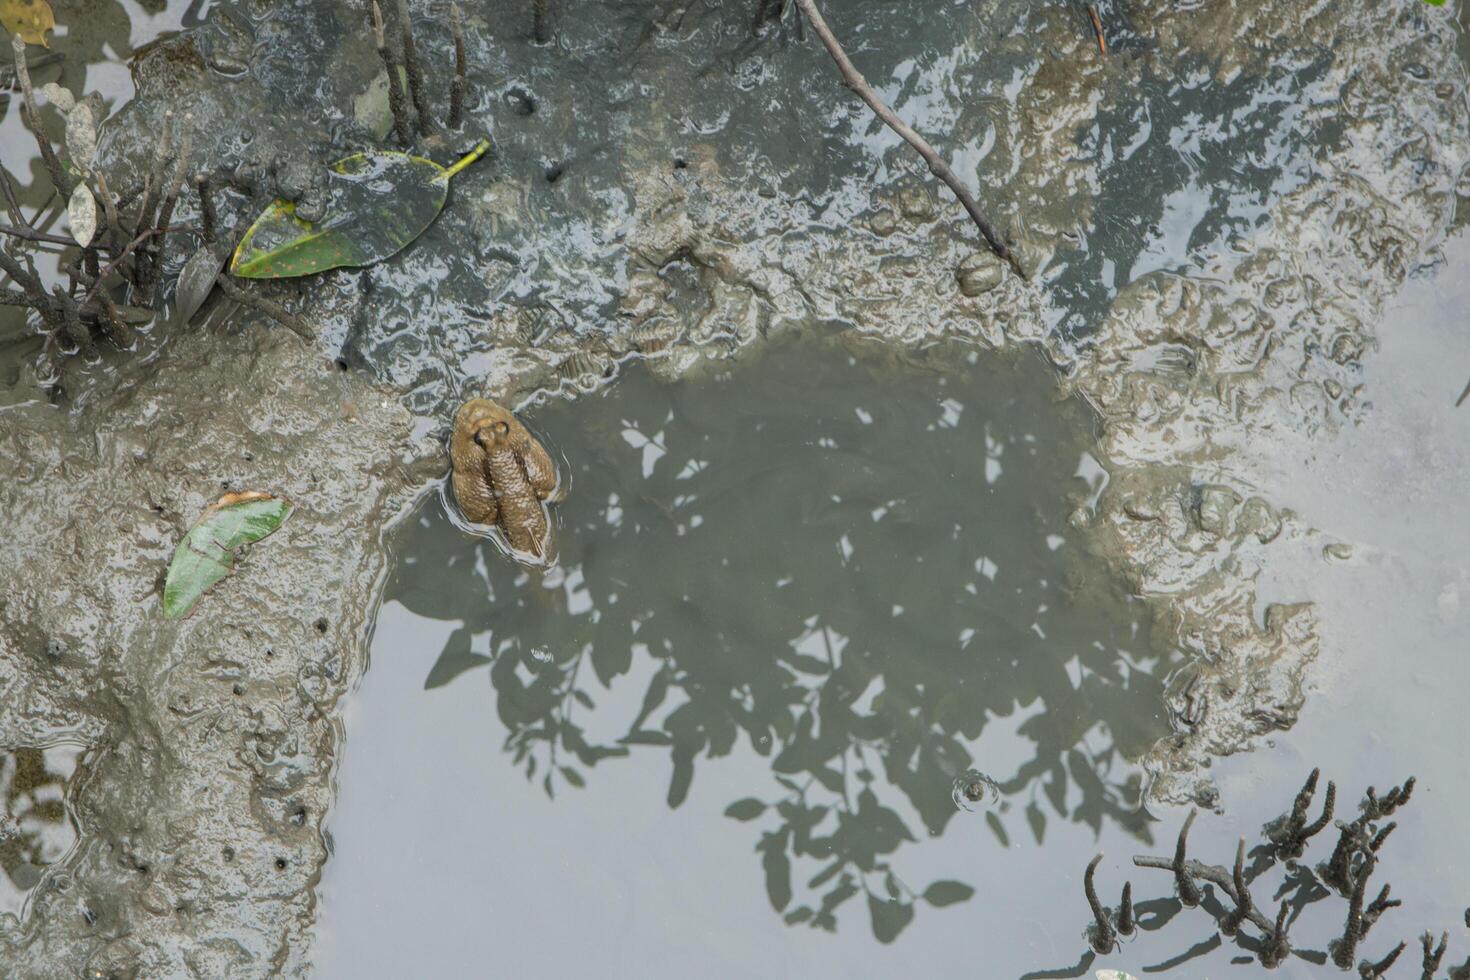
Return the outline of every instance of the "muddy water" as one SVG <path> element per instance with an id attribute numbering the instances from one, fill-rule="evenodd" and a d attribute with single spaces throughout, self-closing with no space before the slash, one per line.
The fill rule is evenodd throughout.
<path id="1" fill-rule="evenodd" d="M 511 975 L 549 975 L 583 966 L 618 975 L 675 975 L 710 959 L 723 976 L 800 964 L 803 975 L 838 975 L 876 955 L 895 969 L 923 945 L 926 970 L 959 955 L 996 897 L 1000 868 L 1101 830 L 1149 840 L 1138 758 L 1167 731 L 1161 684 L 1177 656 L 1153 636 L 1148 610 L 1078 546 L 1067 515 L 1102 490 L 1088 409 L 1059 395 L 1054 373 L 1030 350 L 1005 359 L 962 348 L 930 352 L 927 371 L 897 362 L 870 368 L 836 345 L 786 344 L 710 381 L 662 385 L 636 369 L 605 394 L 542 407 L 533 421 L 570 462 L 571 498 L 559 508 L 561 565 L 549 575 L 528 572 L 456 525 L 438 496 L 401 532 L 366 680 L 351 706 L 323 900 L 320 965 L 325 976 L 447 975 L 490 962 Z M 973 805 L 955 792 L 980 774 L 997 786 Z M 1021 946 L 999 960 L 1021 970 L 1033 952 Z"/>
<path id="2" fill-rule="evenodd" d="M 907 350 L 955 336 L 999 350 L 1038 340 L 1098 413 L 1092 456 L 1109 476 L 1099 495 L 1067 501 L 1060 556 L 1033 550 L 1041 526 L 1017 519 L 1002 569 L 1027 573 L 1018 601 L 1046 599 L 1062 637 L 1146 618 L 1157 650 L 1184 650 L 1187 667 L 1129 675 L 1163 685 L 1135 731 L 1169 738 L 1113 760 L 1105 786 L 1147 773 L 1154 800 L 1218 803 L 1227 813 L 1195 828 L 1197 853 L 1214 861 L 1290 797 L 1310 761 L 1339 776 L 1346 812 L 1359 789 L 1419 770 L 1422 796 L 1394 839 L 1388 878 L 1415 906 L 1389 913 L 1364 952 L 1382 953 L 1392 933 L 1453 926 L 1460 891 L 1440 851 L 1463 793 L 1431 778 L 1464 739 L 1449 706 L 1463 585 L 1456 413 L 1464 332 L 1434 312 L 1466 269 L 1462 252 L 1431 268 L 1461 198 L 1467 145 L 1463 41 L 1454 10 L 1399 0 L 1342 5 L 1136 3 L 1103 11 L 1113 54 L 1101 59 L 1079 7 L 1054 4 L 823 5 L 874 84 L 955 160 L 1042 273 L 990 282 L 971 228 L 898 143 L 841 93 L 820 50 L 791 24 L 754 34 L 743 4 L 554 2 L 553 44 L 531 45 L 524 20 L 465 3 L 474 84 L 467 129 L 426 145 L 441 161 L 489 131 L 497 154 L 457 179 L 444 216 L 395 261 L 273 291 L 320 323 L 316 348 L 281 347 L 264 326 L 239 335 L 223 308 L 194 336 L 159 325 L 136 351 L 42 365 L 41 340 L 7 319 L 0 365 L 0 439 L 28 476 L 2 488 L 16 513 L 0 564 L 0 597 L 16 594 L 0 630 L 0 749 L 72 773 L 59 753 L 86 746 L 62 793 L 50 776 L 7 806 L 6 840 L 31 840 L 0 905 L 0 954 L 45 977 L 86 962 L 119 973 L 302 971 L 334 761 L 336 699 L 359 677 L 384 554 L 375 542 L 402 482 L 401 418 L 384 410 L 351 441 L 336 428 L 386 396 L 358 383 L 378 377 L 432 434 L 460 396 L 594 388 L 624 370 L 644 410 L 663 398 L 627 362 L 669 379 L 717 373 L 815 321 Z M 381 653 L 362 691 L 405 689 L 488 726 L 482 737 L 428 725 L 401 736 L 414 761 L 376 774 L 391 784 L 356 797 L 344 770 L 343 821 L 406 787 L 486 838 L 432 856 L 444 880 L 491 843 L 501 864 L 475 868 L 481 906 L 519 914 L 529 895 L 546 923 L 578 904 L 583 951 L 679 948 L 685 973 L 712 947 L 741 967 L 768 948 L 866 973 L 872 957 L 999 973 L 1190 962 L 1221 974 L 1234 954 L 1198 914 L 1151 908 L 1151 931 L 1114 962 L 1081 963 L 1079 869 L 1099 846 L 1105 891 L 1116 893 L 1140 828 L 1113 814 L 1097 826 L 1048 818 L 1042 847 L 1014 785 L 1041 729 L 1064 715 L 1126 729 L 1124 703 L 1075 704 L 1061 683 L 1037 691 L 1044 719 L 934 716 L 963 750 L 909 776 L 873 762 L 872 794 L 908 829 L 892 852 L 898 899 L 876 872 L 877 921 L 856 894 L 837 909 L 838 941 L 809 928 L 840 881 L 792 857 L 791 928 L 770 907 L 760 841 L 790 817 L 769 807 L 748 823 L 722 816 L 732 801 L 781 793 L 771 758 L 698 727 L 677 745 L 620 745 L 674 652 L 655 650 L 609 664 L 588 652 L 592 708 L 571 697 L 593 765 L 559 746 L 555 798 L 504 773 L 510 738 L 567 664 L 534 656 L 541 646 L 582 650 L 575 632 L 600 626 L 639 584 L 516 583 L 488 553 L 458 559 L 483 587 L 461 618 L 430 611 L 454 594 L 432 557 L 404 569 L 377 636 L 425 652 L 411 667 Z M 101 153 L 122 184 L 140 173 L 164 108 L 196 112 L 198 151 L 223 170 L 335 159 L 382 132 L 382 85 L 357 3 L 85 4 L 55 43 L 82 48 L 65 81 L 116 100 Z M 160 556 L 221 483 L 316 493 L 328 488 L 290 561 L 235 580 L 249 606 L 158 637 L 146 605 Z M 563 533 L 672 551 L 701 532 L 757 568 L 762 551 L 696 505 L 681 536 L 678 493 L 633 526 L 646 446 L 617 503 L 574 497 Z M 403 873 L 389 922 L 483 930 L 474 897 L 424 906 L 424 877 Z M 490 667 L 491 587 L 532 659 L 504 704 Z M 960 755 L 1001 782 L 998 807 L 967 813 L 934 805 Z M 1037 808 L 1075 811 L 1088 770 L 1067 751 L 1063 774 L 1041 774 Z M 889 617 L 875 600 L 844 638 L 884 638 L 938 595 L 919 590 Z M 965 881 L 977 894 L 949 908 L 921 906 L 894 944 L 879 943 L 932 880 Z M 434 5 L 413 4 L 432 78 L 447 80 L 447 28 Z M 35 208 L 40 170 L 10 111 L 0 144 Z M 783 636 L 762 636 L 771 686 L 813 686 Z M 701 663 L 694 689 L 750 712 L 727 658 Z M 551 405 L 537 410 L 575 468 L 611 452 L 572 431 Z M 357 530 L 337 579 L 312 566 L 334 514 Z M 1054 460 L 1029 472 L 1038 501 L 1075 493 L 1074 471 Z M 835 601 L 833 543 L 805 525 L 822 602 Z M 1342 903 L 1313 903 L 1296 934 L 1320 950 Z M 686 608 L 660 600 L 655 622 L 723 639 Z M 839 703 L 868 725 L 894 707 L 843 689 Z M 661 931 L 609 897 L 626 893 L 686 928 Z M 862 375 L 851 388 L 919 393 L 928 382 Z M 251 218 L 257 203 L 231 191 L 221 204 L 226 227 Z M 281 402 L 262 415 L 201 409 L 251 403 L 266 388 Z M 1180 813 L 1156 804 L 1155 849 L 1163 850 Z M 174 26 L 188 28 L 126 66 L 125 54 Z M 1102 758 L 1091 729 L 1052 740 Z M 456 531 L 433 523 L 420 533 L 452 555 Z M 950 573 L 999 600 L 952 551 Z M 693 393 L 674 415 L 708 428 Z M 884 541 L 895 525 L 843 514 Z M 1109 606 L 1117 582 L 1148 605 Z M 974 942 L 982 905 L 999 939 Z M 552 853 L 520 845 L 555 826 Z M 1386 308 L 1409 279 L 1418 306 Z M 628 826 L 650 826 L 644 850 L 628 847 Z M 219 453 L 170 435 L 206 431 Z M 568 891 L 541 887 L 567 861 Z M 410 597 L 419 573 L 444 595 Z M 103 575 L 81 555 L 116 554 Z M 1139 896 L 1168 893 L 1135 875 Z"/>

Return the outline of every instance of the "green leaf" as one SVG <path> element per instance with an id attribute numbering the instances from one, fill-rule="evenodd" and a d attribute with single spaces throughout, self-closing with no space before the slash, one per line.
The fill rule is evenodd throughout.
<path id="1" fill-rule="evenodd" d="M 1446 0 L 1424 0 L 1424 2 L 1434 6 L 1443 6 Z"/>
<path id="2" fill-rule="evenodd" d="M 959 881 L 947 880 L 940 880 L 932 883 L 923 894 L 923 900 L 936 907 L 942 907 L 966 901 L 974 895 L 974 889 L 970 886 Z"/>
<path id="3" fill-rule="evenodd" d="M 482 140 L 469 154 L 447 169 L 425 158 L 388 150 L 356 154 L 330 165 L 328 178 L 330 195 L 324 220 L 312 223 L 297 216 L 292 202 L 276 200 L 260 215 L 239 243 L 229 268 L 233 274 L 247 278 L 278 278 L 302 276 L 340 267 L 370 265 L 392 256 L 420 236 L 444 207 L 450 178 L 484 154 L 490 144 Z"/>
<path id="4" fill-rule="evenodd" d="M 277 530 L 293 508 L 289 502 L 264 493 L 228 493 L 205 511 L 176 548 L 166 575 L 163 602 L 165 617 L 180 618 L 188 614 L 203 594 L 230 574 L 234 561 L 234 551 L 243 545 L 256 542 Z"/>
<path id="5" fill-rule="evenodd" d="M 570 785 L 577 788 L 585 788 L 585 782 L 582 776 L 574 769 L 567 766 L 561 766 L 560 770 L 563 776 Z"/>
<path id="6" fill-rule="evenodd" d="M 767 806 L 761 801 L 754 798 L 745 798 L 732 803 L 725 811 L 725 816 L 741 821 L 749 821 L 755 819 L 765 812 Z"/>

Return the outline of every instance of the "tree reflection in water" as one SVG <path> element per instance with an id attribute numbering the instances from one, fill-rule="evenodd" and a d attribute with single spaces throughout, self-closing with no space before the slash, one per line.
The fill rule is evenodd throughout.
<path id="1" fill-rule="evenodd" d="M 62 745 L 49 748 L 24 747 L 0 753 L 0 871 L 4 871 L 4 879 L 0 881 L 0 912 L 19 913 L 26 892 L 36 886 L 45 868 L 65 855 L 75 841 L 75 831 L 66 811 L 65 798 L 67 784 L 75 769 L 80 750 L 78 746 Z"/>
<path id="2" fill-rule="evenodd" d="M 996 777 L 1001 799 L 984 814 L 1002 844 L 1018 829 L 1017 810 L 1039 844 L 1049 818 L 1084 822 L 1097 830 L 1106 817 L 1148 841 L 1135 759 L 1166 730 L 1160 680 L 1167 665 L 1151 647 L 1143 604 L 1128 601 L 1071 539 L 1065 515 L 1093 490 L 1082 477 L 1091 422 L 1080 405 L 1059 402 L 1049 369 L 1031 354 L 1005 360 L 952 349 L 926 354 L 929 366 L 861 363 L 846 352 L 809 343 L 772 350 L 760 364 L 708 381 L 661 385 L 635 369 L 604 394 L 542 407 L 531 420 L 573 463 L 572 493 L 560 510 L 560 568 L 544 577 L 511 564 L 487 541 L 469 538 L 432 505 L 406 540 L 390 595 L 420 615 L 461 622 L 425 682 L 432 688 L 487 666 L 513 761 L 550 793 L 583 785 L 585 770 L 634 751 L 669 754 L 668 806 L 681 805 L 700 761 L 728 755 L 742 737 L 769 762 L 772 786 L 729 805 L 728 816 L 754 825 L 770 903 L 790 922 L 835 930 L 838 906 L 863 895 L 876 937 L 889 942 L 910 922 L 918 901 L 949 905 L 973 894 L 963 882 L 906 883 L 892 863 L 904 844 L 942 832 L 956 813 L 954 781 L 969 769 L 990 770 L 971 748 L 991 720 L 1010 716 L 1032 748 L 1030 761 Z M 588 739 L 585 722 L 597 710 L 597 693 L 629 674 L 648 679 L 641 708 L 616 740 Z"/>

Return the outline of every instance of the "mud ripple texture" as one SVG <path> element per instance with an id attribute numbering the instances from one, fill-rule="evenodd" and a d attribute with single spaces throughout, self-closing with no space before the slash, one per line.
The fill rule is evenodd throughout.
<path id="1" fill-rule="evenodd" d="M 1262 604 L 1256 585 L 1279 542 L 1308 532 L 1272 498 L 1267 446 L 1284 434 L 1309 441 L 1372 410 L 1358 375 L 1382 301 L 1432 255 L 1450 225 L 1466 156 L 1465 79 L 1454 22 L 1425 4 L 1245 2 L 1188 10 L 1153 0 L 1131 5 L 1105 61 L 1073 11 L 1055 4 L 867 5 L 833 0 L 828 15 L 874 81 L 921 131 L 939 134 L 1038 274 L 1029 282 L 988 274 L 963 214 L 839 86 L 816 45 L 781 36 L 750 44 L 747 12 L 732 4 L 587 4 L 558 24 L 555 46 L 527 45 L 522 24 L 466 17 L 476 81 L 469 137 L 494 132 L 495 160 L 458 178 L 448 210 L 424 238 L 391 264 L 321 277 L 307 302 L 326 346 L 306 353 L 288 336 L 174 337 L 138 364 L 70 365 L 71 410 L 23 405 L 0 412 L 0 441 L 23 472 L 0 490 L 14 533 L 0 546 L 2 741 L 17 746 L 65 733 L 91 746 L 70 789 L 81 842 L 40 884 L 25 923 L 0 928 L 0 961 L 32 963 L 35 976 L 69 975 L 79 962 L 121 975 L 294 973 L 303 968 L 336 740 L 333 703 L 358 669 L 385 559 L 377 536 L 416 482 L 406 468 L 464 398 L 486 395 L 513 406 L 551 391 L 596 387 L 639 358 L 667 377 L 688 377 L 781 332 L 823 325 L 906 350 L 953 337 L 992 347 L 1039 342 L 1098 411 L 1107 484 L 1072 520 L 1193 661 L 1169 685 L 1177 731 L 1147 756 L 1156 800 L 1214 802 L 1207 762 L 1293 723 L 1319 640 L 1310 608 Z M 139 63 L 139 94 L 103 136 L 104 165 L 138 168 L 162 109 L 196 110 L 196 143 L 225 165 L 257 168 L 367 140 L 374 125 L 375 61 L 355 5 L 303 2 L 250 6 L 257 56 L 245 75 L 210 70 L 188 32 L 164 42 Z M 169 549 L 197 510 L 243 481 L 293 498 L 302 511 L 209 600 L 208 616 L 168 626 L 149 612 Z M 419 32 L 430 70 L 447 81 L 447 24 Z"/>
<path id="2" fill-rule="evenodd" d="M 0 510 L 23 531 L 0 541 L 0 729 L 7 747 L 46 744 L 60 737 L 88 745 L 67 797 L 80 842 L 33 890 L 24 923 L 0 915 L 0 961 L 9 977 L 154 976 L 243 976 L 303 970 L 314 886 L 327 853 L 320 827 L 330 801 L 330 772 L 340 734 L 334 707 L 363 662 L 371 601 L 385 568 L 379 532 L 406 499 L 410 420 L 395 397 L 263 326 L 234 335 L 177 338 L 155 369 L 71 418 L 47 405 L 0 412 L 0 443 L 9 468 L 0 486 Z M 172 548 L 199 512 L 225 490 L 260 488 L 283 494 L 299 507 L 280 532 L 252 550 L 186 621 L 165 621 L 160 612 L 161 576 Z"/>

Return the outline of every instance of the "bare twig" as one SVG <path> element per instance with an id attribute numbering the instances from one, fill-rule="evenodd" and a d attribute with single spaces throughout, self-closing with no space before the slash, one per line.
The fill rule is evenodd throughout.
<path id="1" fill-rule="evenodd" d="M 32 130 L 45 166 L 57 191 L 64 199 L 69 198 L 76 183 L 67 175 L 42 125 L 36 103 L 26 59 L 25 43 L 16 35 L 12 40 L 16 72 L 22 87 L 23 97 L 23 117 Z"/>
<path id="2" fill-rule="evenodd" d="M 0 270 L 9 276 L 21 289 L 28 301 L 48 322 L 56 322 L 57 311 L 39 279 L 4 250 L 0 248 Z"/>
<path id="3" fill-rule="evenodd" d="M 417 57 L 416 45 L 413 35 L 407 0 L 398 0 L 398 8 L 403 59 L 411 98 L 417 117 L 417 132 L 421 135 L 427 135 L 434 130 L 434 122 L 428 106 L 422 70 Z"/>
<path id="4" fill-rule="evenodd" d="M 0 224 L 0 234 L 28 241 L 69 246 L 77 245 L 76 240 L 69 236 L 64 236 L 41 232 L 26 226 L 14 227 Z"/>
<path id="5" fill-rule="evenodd" d="M 389 102 L 394 121 L 395 130 L 401 143 L 407 146 L 413 143 L 413 132 L 395 58 L 386 40 L 386 34 L 381 9 L 376 0 L 371 0 L 370 8 L 375 42 L 379 56 L 384 65 L 387 76 Z"/>
<path id="6" fill-rule="evenodd" d="M 107 278 L 124 260 L 153 236 L 165 230 L 158 228 L 151 228 L 140 232 L 120 253 L 113 257 L 107 266 L 103 268 L 82 304 L 84 307 L 91 306 L 103 287 Z"/>
<path id="7" fill-rule="evenodd" d="M 101 203 L 105 222 L 108 251 L 116 251 L 121 247 L 123 236 L 119 215 L 119 207 L 103 173 L 99 169 L 96 174 L 98 189 L 97 196 Z"/>
<path id="8" fill-rule="evenodd" d="M 992 251 L 1011 265 L 1017 275 L 1025 279 L 1025 273 L 1016 257 L 986 219 L 975 199 L 946 162 L 928 142 L 894 113 L 855 67 L 818 10 L 813 0 L 795 0 L 836 64 L 845 83 L 885 124 L 902 138 L 923 157 L 931 172 L 949 187 L 967 211 Z"/>
<path id="9" fill-rule="evenodd" d="M 143 287 L 145 295 L 145 305 L 151 305 L 153 294 L 161 273 L 162 264 L 167 241 L 167 229 L 179 196 L 185 185 L 188 163 L 192 150 L 192 114 L 185 114 L 179 150 L 165 187 L 163 201 L 158 215 L 157 226 L 163 229 L 151 246 L 151 258 L 146 254 L 138 260 L 145 265 Z"/>
<path id="10" fill-rule="evenodd" d="M 157 199 L 162 193 L 162 188 L 166 178 L 169 149 L 172 142 L 173 110 L 166 110 L 155 147 L 155 151 L 143 187 L 136 224 L 139 229 L 153 226 L 152 216 Z"/>
<path id="11" fill-rule="evenodd" d="M 455 64 L 450 93 L 450 106 L 447 124 L 450 129 L 458 129 L 462 122 L 463 106 L 468 87 L 466 64 L 466 53 L 462 31 L 460 7 L 455 2 L 451 7 L 451 19 Z"/>
<path id="12" fill-rule="evenodd" d="M 1095 5 L 1088 3 L 1087 10 L 1095 35 L 1100 53 L 1101 55 L 1106 56 L 1107 52 L 1107 46 L 1099 14 Z"/>
<path id="13" fill-rule="evenodd" d="M 11 176 L 8 170 L 0 162 L 0 191 L 4 195 L 6 210 L 12 222 L 18 226 L 24 226 L 26 223 L 15 193 Z"/>
<path id="14" fill-rule="evenodd" d="M 223 292 L 231 299 L 273 319 L 290 329 L 305 340 L 310 341 L 314 339 L 314 331 L 302 318 L 291 313 L 278 303 L 256 294 L 242 287 L 236 283 L 233 276 L 226 272 L 219 276 L 217 282 Z"/>

